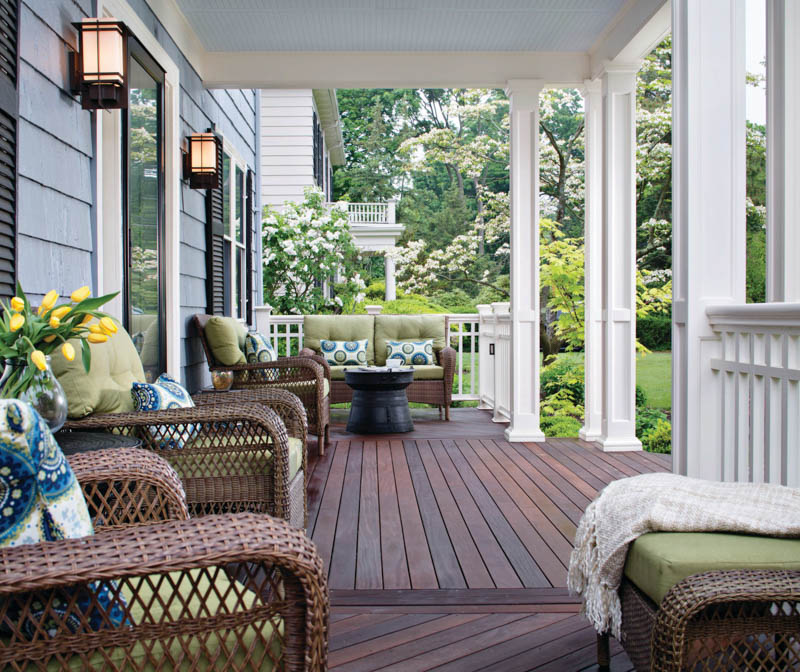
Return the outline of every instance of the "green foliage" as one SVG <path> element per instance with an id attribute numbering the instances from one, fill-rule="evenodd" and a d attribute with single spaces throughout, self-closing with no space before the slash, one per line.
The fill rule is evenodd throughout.
<path id="1" fill-rule="evenodd" d="M 365 297 L 367 301 L 373 301 L 371 300 L 382 301 L 385 297 L 385 282 L 379 281 L 375 281 L 368 285 L 365 291 Z"/>
<path id="2" fill-rule="evenodd" d="M 584 399 L 584 367 L 582 359 L 572 355 L 558 355 L 553 361 L 542 368 L 540 378 L 540 387 L 542 399 L 547 398 L 563 392 L 569 400 L 578 405 L 583 405 Z"/>
<path id="3" fill-rule="evenodd" d="M 360 258 L 350 233 L 347 209 L 337 205 L 331 208 L 326 207 L 323 193 L 318 188 L 307 188 L 303 203 L 287 202 L 281 210 L 264 207 L 262 232 L 264 299 L 277 314 L 301 314 L 349 311 L 362 300 L 364 284 L 357 270 Z M 333 285 L 334 293 L 331 298 L 324 291 L 325 284 L 337 276 L 345 279 Z"/>
<path id="4" fill-rule="evenodd" d="M 746 248 L 747 252 L 746 263 L 746 299 L 748 303 L 763 303 L 766 299 L 766 230 L 748 231 Z"/>
<path id="5" fill-rule="evenodd" d="M 476 306 L 478 302 L 461 288 L 455 287 L 449 291 L 436 293 L 432 295 L 431 299 L 440 305 L 444 306 L 449 313 L 473 313 L 477 312 Z"/>
<path id="6" fill-rule="evenodd" d="M 671 443 L 670 425 L 668 417 L 662 410 L 646 407 L 637 407 L 636 416 L 636 435 L 642 443 L 645 450 L 651 450 L 651 442 L 660 449 L 652 451 L 654 452 L 670 452 L 669 447 Z M 664 439 L 664 424 L 667 428 L 667 450 L 663 449 Z"/>
<path id="7" fill-rule="evenodd" d="M 644 449 L 650 452 L 659 453 L 671 453 L 671 423 L 665 419 L 660 419 L 656 422 L 656 426 L 651 429 L 641 438 Z"/>
<path id="8" fill-rule="evenodd" d="M 636 320 L 636 330 L 637 338 L 642 345 L 650 350 L 671 350 L 671 336 L 672 322 L 671 317 L 663 315 L 649 315 Z"/>
<path id="9" fill-rule="evenodd" d="M 542 430 L 547 437 L 577 437 L 582 425 L 582 421 L 572 416 L 561 415 L 557 416 L 551 416 L 543 417 L 540 424 Z"/>
<path id="10" fill-rule="evenodd" d="M 451 312 L 444 307 L 423 296 L 415 294 L 406 294 L 393 301 L 386 301 L 382 299 L 377 299 L 363 302 L 358 304 L 354 312 L 361 314 L 367 313 L 365 308 L 366 304 L 383 306 L 382 314 L 409 314 L 432 313 L 444 313 Z"/>

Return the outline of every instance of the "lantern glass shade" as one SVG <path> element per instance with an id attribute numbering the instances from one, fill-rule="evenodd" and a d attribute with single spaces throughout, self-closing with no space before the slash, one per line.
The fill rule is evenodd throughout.
<path id="1" fill-rule="evenodd" d="M 79 33 L 79 50 L 74 67 L 74 75 L 77 80 L 73 89 L 81 94 L 83 107 L 87 109 L 110 109 L 127 107 L 127 50 L 126 29 L 124 23 L 112 18 L 95 19 L 91 18 L 74 24 Z"/>
<path id="2" fill-rule="evenodd" d="M 188 139 L 188 154 L 187 161 L 188 177 L 191 188 L 204 189 L 217 188 L 219 184 L 220 166 L 220 139 L 214 132 L 192 134 Z"/>

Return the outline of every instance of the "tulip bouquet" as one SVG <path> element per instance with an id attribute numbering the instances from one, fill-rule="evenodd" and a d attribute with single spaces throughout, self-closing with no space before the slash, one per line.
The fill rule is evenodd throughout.
<path id="1" fill-rule="evenodd" d="M 89 288 L 85 286 L 73 292 L 67 301 L 59 302 L 59 294 L 53 290 L 47 293 L 37 310 L 31 306 L 18 282 L 17 293 L 8 303 L 0 302 L 2 317 L 0 321 L 0 356 L 6 360 L 6 372 L 3 377 L 0 396 L 7 398 L 17 397 L 30 386 L 37 371 L 45 371 L 47 367 L 47 356 L 58 348 L 68 361 L 74 360 L 76 353 L 70 339 L 80 339 L 83 365 L 88 374 L 91 362 L 89 343 L 103 343 L 117 331 L 118 327 L 112 319 L 98 310 L 105 303 L 115 297 L 116 293 L 98 297 L 91 297 Z"/>

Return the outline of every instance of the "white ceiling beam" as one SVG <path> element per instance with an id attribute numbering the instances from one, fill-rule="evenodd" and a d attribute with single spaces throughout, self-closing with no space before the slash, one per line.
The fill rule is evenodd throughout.
<path id="1" fill-rule="evenodd" d="M 205 57 L 207 53 L 204 46 L 191 25 L 174 0 L 146 0 L 148 5 L 181 51 L 202 79 L 203 75 Z"/>
<path id="2" fill-rule="evenodd" d="M 629 0 L 621 9 L 614 21 L 610 23 L 608 27 L 589 51 L 591 79 L 598 77 L 608 63 L 633 63 L 645 58 L 652 50 L 671 30 L 671 4 L 669 0 Z"/>
<path id="3" fill-rule="evenodd" d="M 572 52 L 206 52 L 203 82 L 207 88 L 432 88 L 503 88 L 510 79 L 527 79 L 534 77 L 562 85 L 580 86 L 590 73 L 588 54 Z"/>

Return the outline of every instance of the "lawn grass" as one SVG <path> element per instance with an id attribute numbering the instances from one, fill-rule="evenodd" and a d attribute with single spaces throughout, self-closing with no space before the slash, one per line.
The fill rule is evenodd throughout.
<path id="1" fill-rule="evenodd" d="M 637 355 L 636 366 L 637 384 L 641 386 L 647 396 L 647 406 L 669 411 L 671 407 L 671 352 L 665 352 L 652 352 L 646 355 Z"/>

